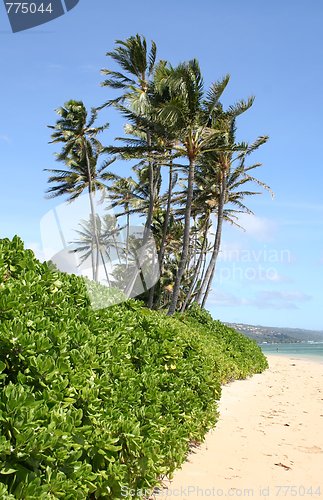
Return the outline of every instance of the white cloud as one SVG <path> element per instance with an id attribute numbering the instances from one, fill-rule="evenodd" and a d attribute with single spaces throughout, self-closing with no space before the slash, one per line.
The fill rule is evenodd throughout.
<path id="1" fill-rule="evenodd" d="M 229 307 L 242 306 L 240 305 L 246 304 L 246 300 L 235 295 L 230 293 L 213 291 L 210 295 L 208 302 L 209 305 L 214 305 L 222 307 Z"/>
<path id="2" fill-rule="evenodd" d="M 323 204 L 303 203 L 283 202 L 275 202 L 275 205 L 278 206 L 286 208 L 298 209 L 303 210 L 315 210 L 315 211 L 319 210 L 323 210 Z"/>
<path id="3" fill-rule="evenodd" d="M 63 65 L 59 63 L 48 63 L 46 66 L 47 69 L 50 70 L 57 71 L 61 71 L 65 69 Z"/>
<path id="4" fill-rule="evenodd" d="M 223 241 L 221 245 L 220 251 L 218 259 L 220 262 L 223 261 L 230 261 L 239 260 L 240 256 L 242 252 L 248 250 L 246 246 L 241 244 L 241 242 L 229 242 Z"/>
<path id="5" fill-rule="evenodd" d="M 78 67 L 81 72 L 88 73 L 98 72 L 98 67 L 92 64 L 84 64 Z"/>
<path id="6" fill-rule="evenodd" d="M 310 295 L 297 291 L 288 292 L 282 291 L 274 291 L 264 290 L 256 293 L 254 298 L 250 303 L 261 309 L 299 309 L 299 304 L 308 301 L 312 299 Z"/>
<path id="7" fill-rule="evenodd" d="M 285 275 L 280 274 L 278 271 L 274 271 L 276 272 L 272 274 L 268 273 L 266 277 L 267 280 L 274 283 L 292 283 L 294 280 L 291 278 Z"/>
<path id="8" fill-rule="evenodd" d="M 253 215 L 246 214 L 242 214 L 239 218 L 239 223 L 245 230 L 247 235 L 249 235 L 256 240 L 261 242 L 265 242 L 272 241 L 277 231 L 277 224 L 274 220 L 260 217 Z"/>
<path id="9" fill-rule="evenodd" d="M 279 310 L 284 309 L 288 310 L 293 309 L 298 309 L 299 305 L 312 299 L 310 295 L 297 291 L 286 292 L 282 291 L 263 290 L 257 292 L 250 298 L 246 298 L 232 294 L 233 293 L 219 292 L 215 291 L 211 293 L 208 302 L 208 306 L 229 307 L 252 306 L 258 309 L 268 309 Z"/>
<path id="10" fill-rule="evenodd" d="M 11 142 L 11 141 L 10 137 L 6 134 L 0 134 L 0 140 L 7 143 L 8 144 L 12 143 Z"/>
<path id="11" fill-rule="evenodd" d="M 280 224 L 284 226 L 307 226 L 305 227 L 321 225 L 323 224 L 323 220 L 301 220 L 293 219 L 291 220 L 280 220 Z"/>

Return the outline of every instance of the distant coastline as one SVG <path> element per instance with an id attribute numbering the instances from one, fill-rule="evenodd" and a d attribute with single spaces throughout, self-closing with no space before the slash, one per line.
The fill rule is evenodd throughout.
<path id="1" fill-rule="evenodd" d="M 226 323 L 226 324 L 260 344 L 264 343 L 273 344 L 291 344 L 304 343 L 323 342 L 323 331 L 317 331 L 313 330 L 289 328 L 275 327 L 269 327 L 265 326 L 236 323 Z"/>

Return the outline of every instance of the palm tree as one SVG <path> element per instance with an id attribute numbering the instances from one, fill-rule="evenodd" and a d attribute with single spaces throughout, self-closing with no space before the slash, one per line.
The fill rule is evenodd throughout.
<path id="1" fill-rule="evenodd" d="M 216 216 L 216 230 L 211 257 L 199 291 L 195 299 L 199 304 L 202 300 L 202 306 L 204 307 L 209 294 L 215 271 L 216 263 L 219 253 L 221 244 L 223 221 L 227 218 L 231 223 L 235 223 L 232 218 L 236 212 L 241 212 L 252 213 L 243 202 L 246 196 L 260 194 L 259 192 L 249 191 L 237 191 L 243 185 L 248 182 L 253 182 L 270 191 L 270 189 L 266 184 L 251 176 L 248 172 L 252 169 L 259 167 L 260 163 L 247 167 L 245 165 L 246 156 L 257 149 L 269 140 L 267 136 L 261 136 L 251 145 L 244 143 L 236 143 L 235 138 L 235 121 L 237 116 L 248 109 L 249 106 L 244 105 L 240 101 L 236 106 L 232 106 L 228 113 L 222 113 L 220 117 L 217 121 L 217 127 L 222 129 L 223 133 L 217 138 L 220 142 L 216 150 L 210 152 L 205 156 L 204 173 L 201 179 L 207 192 L 213 197 Z M 238 210 L 225 210 L 225 206 L 230 204 Z M 238 167 L 234 166 L 238 161 Z M 216 179 L 215 185 L 213 179 Z M 215 186 L 215 193 L 213 190 Z"/>
<path id="2" fill-rule="evenodd" d="M 157 47 L 153 40 L 150 49 L 148 49 L 146 38 L 138 34 L 129 38 L 124 41 L 117 39 L 115 49 L 106 55 L 110 57 L 121 67 L 122 72 L 103 69 L 102 73 L 108 77 L 102 84 L 102 86 L 123 90 L 122 94 L 117 97 L 106 102 L 101 108 L 112 105 L 124 114 L 133 113 L 142 118 L 150 116 L 152 107 L 151 105 L 149 91 L 151 86 L 152 78 L 156 61 Z M 146 218 L 143 242 L 145 244 L 148 240 L 153 217 L 154 205 L 157 194 L 158 185 L 160 182 L 160 171 L 156 170 L 156 165 L 148 153 L 147 159 L 149 182 L 148 186 L 149 190 L 149 205 Z M 141 119 L 142 126 L 139 130 L 137 122 L 137 134 L 141 132 L 145 136 L 146 144 L 146 152 L 150 150 L 152 143 L 152 139 L 149 121 L 145 121 L 144 125 Z M 137 279 L 134 276 L 133 283 Z M 129 288 L 128 292 L 130 295 L 131 291 Z"/>
<path id="3" fill-rule="evenodd" d="M 161 276 L 164 271 L 164 260 L 166 249 L 167 241 L 167 237 L 170 231 L 171 211 L 172 197 L 173 189 L 176 184 L 178 176 L 174 172 L 174 168 L 171 158 L 169 162 L 168 185 L 165 198 L 166 204 L 164 212 L 163 222 L 162 226 L 161 237 L 159 244 L 158 257 L 158 262 Z M 148 306 L 149 308 L 153 308 L 154 304 L 156 285 L 151 288 L 149 297 Z"/>
<path id="4" fill-rule="evenodd" d="M 183 313 L 188 305 L 189 305 L 197 287 L 201 274 L 201 270 L 203 276 L 203 265 L 205 261 L 206 256 L 209 250 L 208 238 L 208 234 L 211 227 L 211 210 L 209 210 L 205 217 L 202 217 L 199 222 L 196 232 L 196 238 L 195 245 L 194 254 L 198 253 L 198 257 L 197 261 L 193 262 L 192 266 L 194 270 L 192 277 L 190 286 L 182 306 L 181 311 Z"/>
<path id="5" fill-rule="evenodd" d="M 154 288 L 154 309 L 167 308 L 169 307 L 174 285 L 176 275 L 181 254 L 183 234 L 183 230 L 184 226 L 182 221 L 172 213 L 170 214 L 168 225 L 168 231 L 166 236 L 164 257 L 160 271 L 160 279 L 158 283 Z M 152 229 L 155 240 L 159 248 L 164 237 L 164 225 L 165 211 L 161 209 L 154 218 Z"/>
<path id="6" fill-rule="evenodd" d="M 191 215 L 193 196 L 195 167 L 200 156 L 209 150 L 217 132 L 209 126 L 210 118 L 217 106 L 220 98 L 230 78 L 226 77 L 221 81 L 213 84 L 205 97 L 203 87 L 203 80 L 197 59 L 187 63 L 183 63 L 174 68 L 165 64 L 158 67 L 155 76 L 155 84 L 156 92 L 168 93 L 169 99 L 161 104 L 159 112 L 159 117 L 167 129 L 170 129 L 177 140 L 173 147 L 175 157 L 187 159 L 188 163 L 186 202 L 184 220 L 184 231 L 182 251 L 174 286 L 172 298 L 168 313 L 170 316 L 175 312 L 180 291 L 181 282 L 186 268 L 188 258 L 190 237 Z"/>
<path id="7" fill-rule="evenodd" d="M 246 111 L 252 105 L 252 98 L 246 102 L 241 101 L 224 113 L 220 104 L 213 118 L 213 126 L 219 132 L 214 137 L 213 147 L 201 156 L 195 170 L 195 179 L 193 201 L 190 214 L 195 218 L 201 218 L 202 223 L 200 227 L 202 234 L 198 237 L 199 231 L 195 231 L 191 235 L 191 239 L 195 235 L 199 256 L 197 260 L 188 261 L 187 266 L 195 268 L 191 284 L 182 307 L 183 312 L 194 296 L 199 303 L 203 298 L 203 305 L 205 303 L 213 277 L 221 242 L 223 219 L 239 227 L 236 216 L 240 212 L 252 213 L 243 203 L 244 198 L 249 195 L 260 194 L 249 191 L 237 191 L 245 182 L 254 181 L 264 188 L 269 189 L 265 184 L 253 178 L 247 173 L 249 169 L 256 168 L 259 164 L 247 168 L 243 165 L 245 157 L 267 141 L 268 137 L 261 137 L 251 146 L 245 143 L 235 143 L 235 118 L 240 114 Z M 211 223 L 212 215 L 216 215 L 217 220 L 215 237 L 211 246 L 212 256 L 205 274 L 206 255 L 210 249 L 208 241 L 208 230 Z M 181 207 L 176 210 L 177 215 L 183 215 L 186 203 L 186 189 L 177 193 L 173 201 Z M 236 161 L 240 162 L 238 168 L 234 166 Z M 234 208 L 225 208 L 230 203 Z M 205 298 L 203 293 L 207 291 Z"/>
<path id="8" fill-rule="evenodd" d="M 95 120 L 97 115 L 96 111 L 92 111 L 90 118 L 87 121 L 87 111 L 82 101 L 69 100 L 64 106 L 56 110 L 60 118 L 54 126 L 48 126 L 53 130 L 51 143 L 63 143 L 62 151 L 57 156 L 57 161 L 65 163 L 66 169 L 44 169 L 52 174 L 47 181 L 51 184 L 55 184 L 47 190 L 49 197 L 67 196 L 67 200 L 71 202 L 76 199 L 87 189 L 89 197 L 91 216 L 94 226 L 97 252 L 99 248 L 99 240 L 96 228 L 96 214 L 93 197 L 96 191 L 102 191 L 107 187 L 103 181 L 103 174 L 105 170 L 115 159 L 107 161 L 98 169 L 98 161 L 105 149 L 97 138 L 98 134 L 107 128 L 108 124 L 98 127 L 94 127 Z M 95 267 L 94 280 L 98 280 L 99 254 L 97 253 Z"/>
<path id="9" fill-rule="evenodd" d="M 110 216 L 106 216 L 102 218 L 96 215 L 96 222 L 95 227 L 92 219 L 85 221 L 81 221 L 80 225 L 80 229 L 76 230 L 79 239 L 72 242 L 74 248 L 71 252 L 81 253 L 80 266 L 86 262 L 90 257 L 92 260 L 92 269 L 94 269 L 93 257 L 97 242 L 96 241 L 95 228 L 97 232 L 99 240 L 99 252 L 104 269 L 107 282 L 109 286 L 111 284 L 108 271 L 106 265 L 106 258 L 112 265 L 112 252 L 114 249 L 118 255 L 119 246 L 120 246 L 116 239 L 122 229 L 116 225 L 116 219 Z"/>
<path id="10" fill-rule="evenodd" d="M 148 183 L 144 176 L 144 171 L 136 171 L 138 177 L 138 181 L 131 177 L 123 177 L 111 172 L 106 173 L 103 175 L 104 179 L 109 180 L 111 184 L 109 184 L 109 202 L 112 208 L 123 207 L 122 211 L 116 214 L 117 218 L 125 216 L 126 218 L 126 261 L 128 265 L 129 246 L 130 226 L 130 218 L 132 214 L 138 214 L 139 216 L 147 213 L 149 205 Z"/>
<path id="11" fill-rule="evenodd" d="M 100 109 L 106 106 L 113 105 L 121 111 L 130 111 L 140 116 L 149 116 L 151 107 L 149 96 L 149 90 L 156 60 L 157 48 L 153 40 L 149 51 L 145 37 L 138 34 L 129 38 L 124 41 L 117 39 L 115 49 L 105 55 L 112 58 L 121 68 L 125 73 L 104 69 L 100 72 L 109 77 L 102 84 L 102 86 L 122 90 L 122 94 L 116 98 L 108 101 Z M 154 164 L 148 157 L 149 177 L 149 209 L 147 213 L 145 239 L 147 239 L 152 220 L 155 194 L 156 182 L 154 175 Z M 151 148 L 151 133 L 148 126 L 142 130 L 145 134 L 148 148 Z"/>
<path id="12" fill-rule="evenodd" d="M 110 153 L 117 154 L 124 160 L 135 159 L 140 161 L 133 169 L 139 177 L 140 188 L 136 188 L 137 196 L 141 193 L 139 197 L 146 201 L 142 204 L 142 213 L 146 213 L 146 228 L 148 220 L 150 230 L 153 223 L 149 214 L 152 211 L 153 218 L 162 205 L 165 205 L 165 213 L 163 231 L 163 237 L 160 242 L 158 250 L 158 257 L 159 267 L 162 268 L 165 250 L 165 246 L 171 212 L 172 192 L 177 180 L 176 166 L 173 162 L 172 148 L 174 141 L 174 137 L 170 137 L 167 130 L 158 122 L 158 116 L 155 114 L 154 118 L 150 117 L 149 124 L 151 132 L 150 136 L 151 140 L 150 144 L 147 143 L 146 134 L 141 131 L 143 127 L 142 120 L 147 127 L 148 118 L 143 119 L 142 117 L 132 112 L 127 111 L 127 117 L 133 122 L 132 126 L 128 123 L 124 130 L 132 137 L 120 138 L 116 138 L 124 144 L 121 146 L 115 146 L 107 148 Z M 161 196 L 160 193 L 162 182 L 162 176 L 161 169 L 164 165 L 169 168 L 168 183 L 168 188 L 165 195 Z M 150 289 L 149 296 L 148 307 L 152 309 L 154 300 L 155 286 Z M 151 177 L 150 165 L 153 165 L 154 175 L 154 185 L 153 196 L 151 197 L 151 187 L 150 183 Z M 147 239 L 147 234 L 146 232 L 145 242 Z"/>
<path id="13" fill-rule="evenodd" d="M 150 79 L 153 73 L 156 60 L 157 48 L 153 40 L 149 51 L 145 37 L 138 34 L 129 38 L 124 41 L 120 40 L 115 41 L 116 46 L 113 51 L 107 52 L 107 56 L 112 58 L 122 69 L 125 73 L 105 69 L 101 70 L 102 74 L 109 77 L 101 83 L 102 86 L 122 90 L 122 94 L 116 98 L 108 101 L 100 107 L 102 108 L 106 106 L 122 103 L 126 101 L 131 102 L 133 108 L 138 112 L 144 114 L 146 113 L 147 105 L 149 108 L 148 95 L 148 91 Z"/>

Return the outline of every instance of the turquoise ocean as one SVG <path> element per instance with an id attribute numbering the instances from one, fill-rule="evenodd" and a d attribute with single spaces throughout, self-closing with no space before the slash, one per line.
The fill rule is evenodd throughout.
<path id="1" fill-rule="evenodd" d="M 290 343 L 268 344 L 259 344 L 264 354 L 271 354 L 284 355 L 292 357 L 312 358 L 317 360 L 323 362 L 323 342 L 309 343 L 305 343 Z"/>

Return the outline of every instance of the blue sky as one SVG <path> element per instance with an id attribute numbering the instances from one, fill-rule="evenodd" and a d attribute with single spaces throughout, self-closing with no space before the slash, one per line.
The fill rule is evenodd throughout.
<path id="1" fill-rule="evenodd" d="M 323 5 L 320 0 L 300 1 L 291 0 L 264 2 L 249 0 L 217 0 L 148 2 L 143 0 L 118 2 L 80 0 L 79 5 L 63 17 L 41 27 L 15 34 L 11 33 L 4 6 L 0 5 L 1 114 L 0 123 L 1 179 L 0 187 L 1 219 L 0 236 L 20 235 L 28 245 L 39 248 L 40 242 L 39 220 L 55 203 L 45 199 L 46 177 L 43 168 L 54 166 L 54 147 L 48 145 L 49 131 L 45 126 L 55 121 L 54 109 L 70 98 L 81 99 L 89 106 L 100 105 L 107 97 L 107 91 L 99 86 L 101 80 L 100 69 L 110 64 L 104 54 L 113 47 L 114 41 L 139 33 L 157 42 L 160 56 L 174 63 L 194 57 L 199 59 L 207 85 L 227 73 L 231 73 L 231 82 L 224 98 L 225 105 L 249 95 L 257 96 L 253 108 L 241 118 L 238 124 L 240 138 L 251 140 L 259 135 L 268 134 L 271 141 L 260 150 L 255 159 L 264 163 L 257 175 L 271 186 L 277 195 L 273 201 L 267 193 L 248 203 L 256 215 L 242 220 L 246 232 L 229 227 L 225 228 L 223 249 L 218 275 L 209 303 L 213 315 L 221 320 L 256 324 L 323 329 L 322 313 L 323 219 L 321 138 L 322 134 L 323 45 L 321 25 L 323 16 Z M 101 119 L 110 121 L 111 125 L 104 141 L 109 144 L 120 131 L 121 121 L 107 112 Z"/>

